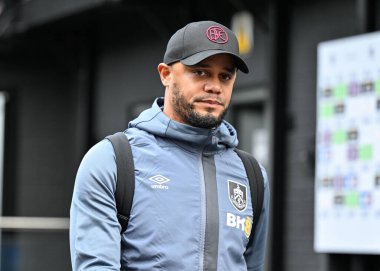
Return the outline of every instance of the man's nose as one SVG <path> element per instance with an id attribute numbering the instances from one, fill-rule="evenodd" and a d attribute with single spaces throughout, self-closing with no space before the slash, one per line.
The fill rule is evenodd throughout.
<path id="1" fill-rule="evenodd" d="M 220 78 L 210 78 L 206 83 L 204 87 L 204 88 L 206 92 L 211 93 L 220 94 L 222 90 L 221 83 L 219 79 Z"/>

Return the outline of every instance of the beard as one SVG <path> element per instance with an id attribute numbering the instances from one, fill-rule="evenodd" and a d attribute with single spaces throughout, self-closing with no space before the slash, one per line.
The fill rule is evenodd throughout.
<path id="1" fill-rule="evenodd" d="M 214 128 L 220 125 L 222 121 L 228 110 L 228 105 L 218 116 L 214 116 L 212 113 L 213 110 L 211 109 L 205 114 L 201 114 L 196 111 L 193 104 L 189 103 L 186 99 L 181 92 L 180 88 L 175 83 L 173 86 L 173 91 L 172 104 L 174 110 L 178 115 L 185 123 L 195 127 L 210 129 Z M 195 99 L 195 101 L 201 100 L 207 97 L 200 97 Z"/>

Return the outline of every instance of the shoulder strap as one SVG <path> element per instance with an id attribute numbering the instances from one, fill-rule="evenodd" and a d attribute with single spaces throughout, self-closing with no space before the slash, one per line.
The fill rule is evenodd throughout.
<path id="1" fill-rule="evenodd" d="M 115 199 L 117 210 L 117 217 L 119 222 L 121 226 L 121 233 L 123 233 L 127 228 L 130 216 L 133 198 L 135 182 L 135 176 L 133 158 L 131 148 L 127 137 L 123 132 L 119 132 L 112 135 L 105 137 L 112 143 L 116 157 L 117 173 L 116 189 L 115 194 Z"/>
<path id="2" fill-rule="evenodd" d="M 258 223 L 263 205 L 264 193 L 264 179 L 259 165 L 257 161 L 253 156 L 246 152 L 238 149 L 235 149 L 236 152 L 241 159 L 243 163 L 249 180 L 250 188 L 254 222 L 253 223 L 249 240 L 247 247 L 251 245 L 255 232 L 256 226 Z"/>

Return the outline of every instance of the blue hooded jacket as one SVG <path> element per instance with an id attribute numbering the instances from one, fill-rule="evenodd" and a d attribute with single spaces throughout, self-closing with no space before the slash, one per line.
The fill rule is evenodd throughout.
<path id="1" fill-rule="evenodd" d="M 70 217 L 70 245 L 73 270 L 133 270 L 146 271 L 161 270 L 176 271 L 180 270 L 259 271 L 263 268 L 269 209 L 269 186 L 265 169 L 261 167 L 264 178 L 264 202 L 260 221 L 254 221 L 250 195 L 249 183 L 243 163 L 234 151 L 238 142 L 235 129 L 225 120 L 217 129 L 203 129 L 181 124 L 170 119 L 162 112 L 163 98 L 158 98 L 151 107 L 130 123 L 125 133 L 131 145 L 135 167 L 135 190 L 128 229 L 121 235 L 118 221 L 114 195 L 116 186 L 116 167 L 114 150 L 110 142 L 106 139 L 93 146 L 84 157 L 77 173 L 72 201 Z M 258 223 L 252 245 L 246 248 L 253 223 Z"/>

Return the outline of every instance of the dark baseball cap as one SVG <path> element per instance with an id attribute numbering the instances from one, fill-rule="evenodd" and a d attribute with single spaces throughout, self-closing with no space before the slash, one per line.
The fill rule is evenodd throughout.
<path id="1" fill-rule="evenodd" d="M 190 66 L 197 64 L 207 58 L 217 54 L 229 54 L 234 58 L 236 66 L 238 69 L 245 73 L 249 72 L 248 66 L 239 54 L 239 48 L 238 41 L 234 33 L 228 28 L 221 24 L 211 21 L 201 21 L 187 24 L 186 26 L 178 30 L 169 40 L 164 57 L 164 63 L 171 64 L 179 61 L 185 65 Z"/>

